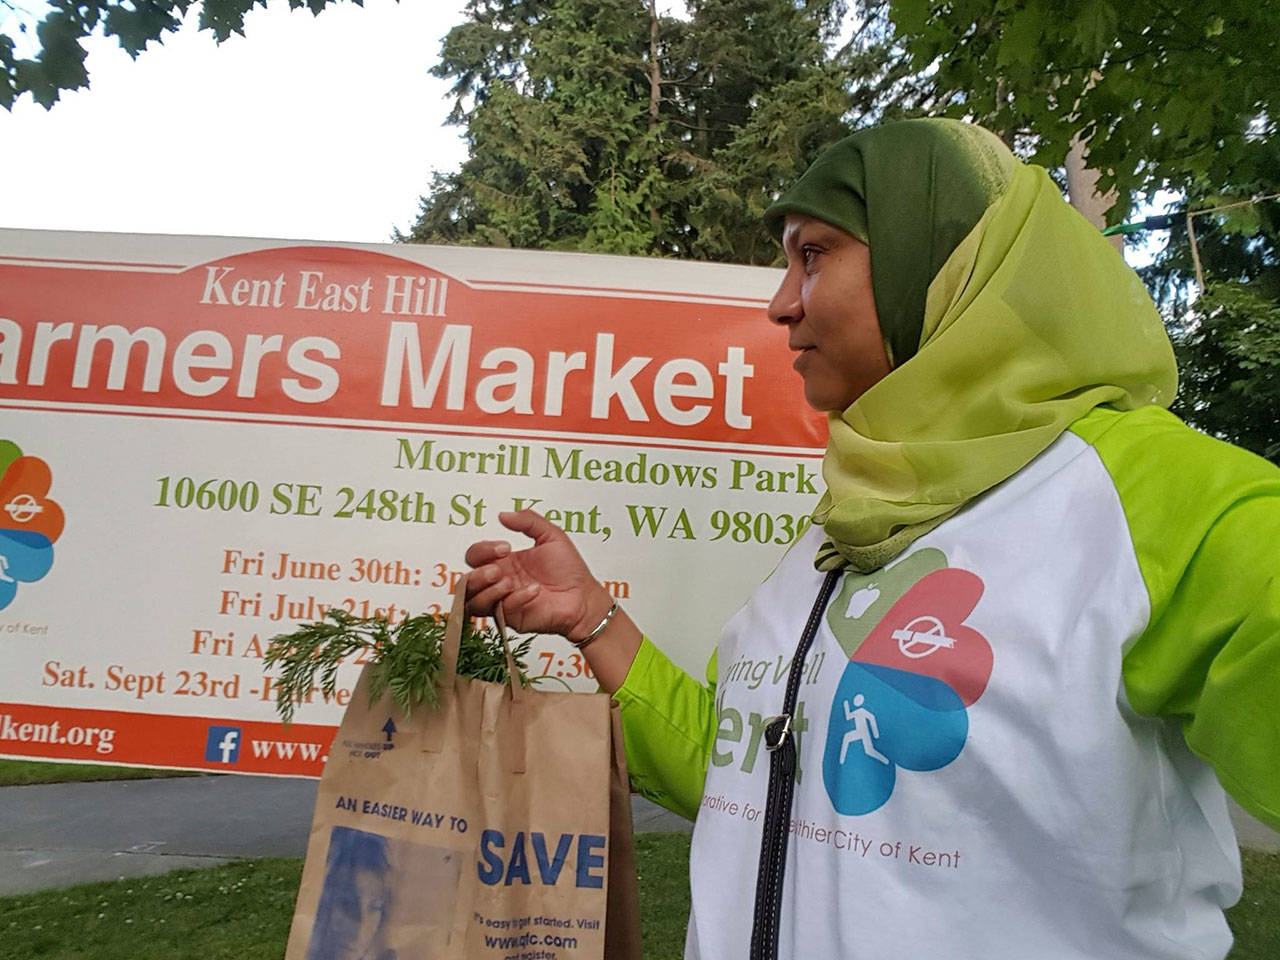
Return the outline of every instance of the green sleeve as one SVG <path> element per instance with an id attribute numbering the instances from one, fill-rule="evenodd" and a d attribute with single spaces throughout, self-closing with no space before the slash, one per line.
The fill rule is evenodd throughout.
<path id="1" fill-rule="evenodd" d="M 1244 808 L 1273 827 L 1280 828 L 1280 470 L 1261 458 L 1193 431 L 1165 411 L 1149 408 L 1125 414 L 1098 410 L 1071 428 L 1095 447 L 1115 482 L 1152 607 L 1148 627 L 1125 653 L 1123 672 L 1129 703 L 1139 714 L 1180 718 L 1189 749 L 1213 766 L 1221 783 Z"/>
<path id="2" fill-rule="evenodd" d="M 622 686 L 613 695 L 620 706 L 628 769 L 633 790 L 687 819 L 694 819 L 701 801 L 707 765 L 716 727 L 715 695 L 716 657 L 713 652 L 707 671 L 708 685 L 703 687 L 670 660 L 645 637 Z"/>

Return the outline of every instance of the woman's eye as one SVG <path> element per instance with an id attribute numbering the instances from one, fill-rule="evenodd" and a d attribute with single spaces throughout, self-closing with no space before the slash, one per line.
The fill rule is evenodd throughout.
<path id="1" fill-rule="evenodd" d="M 812 267 L 820 251 L 817 247 L 810 245 L 806 245 L 801 248 L 801 255 L 802 261 L 806 269 Z"/>

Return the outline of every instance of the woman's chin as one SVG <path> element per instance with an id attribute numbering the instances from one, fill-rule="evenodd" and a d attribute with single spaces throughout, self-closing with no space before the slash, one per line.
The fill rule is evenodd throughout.
<path id="1" fill-rule="evenodd" d="M 819 413 L 842 412 L 844 408 L 838 401 L 825 392 L 819 391 L 810 391 L 806 384 L 805 395 L 806 404 Z"/>

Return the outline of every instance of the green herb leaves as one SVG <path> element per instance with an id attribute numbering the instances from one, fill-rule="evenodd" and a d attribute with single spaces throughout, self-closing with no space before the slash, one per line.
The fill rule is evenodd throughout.
<path id="1" fill-rule="evenodd" d="M 319 688 L 327 697 L 335 696 L 338 667 L 349 659 L 369 665 L 371 702 L 389 691 L 393 703 L 408 715 L 419 703 L 434 707 L 437 701 L 436 684 L 441 669 L 446 617 L 434 614 L 423 614 L 405 619 L 393 628 L 383 618 L 360 618 L 340 609 L 330 609 L 322 620 L 300 626 L 295 632 L 272 638 L 264 659 L 264 666 L 282 668 L 276 683 L 276 708 L 285 723 L 291 722 L 295 710 L 316 688 L 318 676 Z M 463 625 L 457 669 L 458 675 L 491 682 L 507 683 L 508 673 L 503 641 L 497 630 L 491 627 L 477 631 L 469 619 Z M 511 647 L 521 685 L 529 685 L 524 661 L 533 638 L 527 638 Z"/>

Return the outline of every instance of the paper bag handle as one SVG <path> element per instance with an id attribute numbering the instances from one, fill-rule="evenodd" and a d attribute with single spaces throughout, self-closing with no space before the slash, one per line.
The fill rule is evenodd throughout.
<path id="1" fill-rule="evenodd" d="M 525 773 L 524 706 L 528 695 L 519 682 L 519 676 L 509 642 L 504 615 L 500 604 L 495 611 L 497 623 L 502 639 L 508 670 L 511 695 L 508 707 L 511 733 L 510 769 L 514 773 Z M 465 615 L 466 575 L 456 583 L 453 603 L 447 621 L 442 647 L 440 686 L 441 691 L 452 691 L 457 673 L 457 664 Z M 424 732 L 422 750 L 437 754 L 443 747 L 444 725 L 437 725 Z"/>
<path id="2" fill-rule="evenodd" d="M 512 773 L 521 774 L 525 773 L 525 710 L 527 693 L 521 686 L 514 658 L 511 651 L 505 619 L 501 603 L 495 609 L 495 617 L 502 640 L 507 664 L 511 697 L 508 707 L 510 747 L 510 769 Z"/>
<path id="3" fill-rule="evenodd" d="M 446 689 L 451 688 L 456 675 L 463 625 L 465 618 L 465 598 L 467 577 L 465 573 L 457 582 L 452 606 L 447 619 L 445 634 L 442 645 L 441 685 Z M 495 618 L 502 640 L 508 670 L 513 702 L 520 702 L 524 697 L 525 692 L 519 683 L 517 667 L 510 647 L 503 609 L 500 603 L 495 612 Z"/>
<path id="4" fill-rule="evenodd" d="M 442 688 L 451 689 L 456 676 L 462 631 L 465 614 L 465 601 L 467 577 L 465 573 L 456 583 L 452 607 L 447 619 L 442 649 L 442 663 L 440 677 Z"/>
<path id="5" fill-rule="evenodd" d="M 513 703 L 519 703 L 525 698 L 525 692 L 519 682 L 519 677 L 517 667 L 511 649 L 502 605 L 500 603 L 495 610 L 495 618 L 502 639 L 508 671 Z"/>

